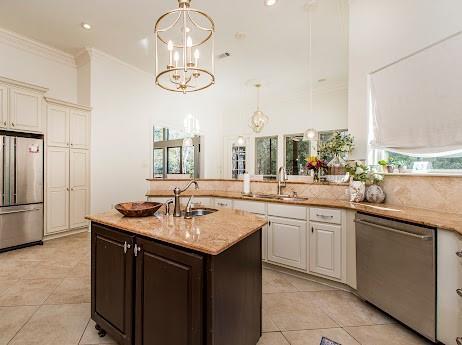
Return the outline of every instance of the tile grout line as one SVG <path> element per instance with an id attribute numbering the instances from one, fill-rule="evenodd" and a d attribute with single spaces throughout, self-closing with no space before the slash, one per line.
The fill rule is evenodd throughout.
<path id="1" fill-rule="evenodd" d="M 354 335 L 349 332 L 346 328 L 342 327 L 342 329 L 354 339 L 358 344 L 362 345 L 362 344 L 359 340 L 354 337 Z M 361 327 L 363 326 L 359 326 L 357 327 Z M 352 326 L 347 326 L 350 327 Z"/>
<path id="2" fill-rule="evenodd" d="M 91 316 L 90 315 L 88 322 L 87 320 L 86 326 L 85 326 L 83 331 L 78 341 L 77 345 L 80 345 L 81 342 L 86 330 L 87 330 L 87 329 L 89 325 L 91 320 Z"/>
<path id="3" fill-rule="evenodd" d="M 39 310 L 41 306 L 37 306 L 36 304 L 36 308 L 35 310 L 31 315 L 22 325 L 18 330 L 11 338 L 7 343 L 7 345 L 11 343 L 14 339 L 20 332 L 25 326 L 33 317 L 38 311 Z"/>

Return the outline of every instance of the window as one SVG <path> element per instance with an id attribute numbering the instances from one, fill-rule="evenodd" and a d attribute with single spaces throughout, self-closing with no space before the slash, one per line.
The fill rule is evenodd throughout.
<path id="1" fill-rule="evenodd" d="M 190 175 L 191 177 L 200 178 L 199 169 L 200 147 L 200 137 L 197 136 L 193 138 L 193 147 L 187 147 L 183 146 L 184 133 L 181 131 L 165 128 L 154 127 L 153 132 L 153 178 L 167 178 L 167 175 L 184 174 Z"/>
<path id="2" fill-rule="evenodd" d="M 236 179 L 241 175 L 246 173 L 246 146 L 243 146 L 233 145 L 232 150 L 232 179 Z"/>
<path id="3" fill-rule="evenodd" d="M 288 175 L 303 175 L 306 163 L 305 158 L 311 155 L 311 145 L 310 141 L 303 141 L 303 134 L 296 135 L 285 135 L 285 165 Z"/>
<path id="4" fill-rule="evenodd" d="M 410 170 L 423 172 L 427 171 L 434 172 L 452 170 L 462 170 L 462 154 L 458 154 L 446 156 L 438 157 L 416 157 L 392 152 L 386 151 L 389 161 L 391 161 L 395 167 L 401 166 L 406 168 Z"/>
<path id="5" fill-rule="evenodd" d="M 278 143 L 278 139 L 277 135 L 272 137 L 261 137 L 255 139 L 255 156 L 256 160 L 255 169 L 257 175 L 262 175 L 277 176 L 277 165 Z"/>

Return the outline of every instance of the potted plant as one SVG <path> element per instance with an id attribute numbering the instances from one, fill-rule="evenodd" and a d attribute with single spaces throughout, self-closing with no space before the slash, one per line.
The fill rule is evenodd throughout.
<path id="1" fill-rule="evenodd" d="M 306 169 L 309 171 L 313 171 L 313 178 L 314 182 L 319 182 L 321 174 L 323 174 L 325 171 L 327 167 L 327 162 L 321 159 L 316 156 L 310 156 L 306 158 Z"/>
<path id="2" fill-rule="evenodd" d="M 378 165 L 381 167 L 382 171 L 383 172 L 387 172 L 387 169 L 388 161 L 384 159 L 378 161 Z"/>
<path id="3" fill-rule="evenodd" d="M 350 176 L 350 185 L 349 189 L 350 195 L 350 201 L 355 202 L 360 202 L 365 199 L 366 187 L 366 182 L 368 178 L 368 174 L 369 168 L 364 162 L 360 161 L 352 161 L 345 166 L 346 171 Z"/>
<path id="4" fill-rule="evenodd" d="M 353 151 L 354 147 L 354 137 L 350 134 L 338 131 L 336 131 L 331 138 L 324 143 L 320 144 L 318 151 L 320 157 L 325 160 L 330 159 L 329 163 L 327 164 L 330 170 L 329 175 L 340 175 L 344 173 L 344 168 L 346 164 L 345 160 L 347 155 Z"/>
<path id="5" fill-rule="evenodd" d="M 393 173 L 396 164 L 396 160 L 392 157 L 388 157 L 390 158 L 378 161 L 378 163 L 382 168 L 384 173 Z"/>

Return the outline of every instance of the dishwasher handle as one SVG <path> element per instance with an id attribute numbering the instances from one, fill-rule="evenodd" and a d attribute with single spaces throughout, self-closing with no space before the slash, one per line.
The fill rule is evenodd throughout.
<path id="1" fill-rule="evenodd" d="M 389 227 L 378 224 L 361 219 L 355 219 L 354 222 L 358 224 L 361 224 L 371 226 L 379 229 L 396 233 L 406 236 L 417 238 L 423 240 L 430 240 L 434 237 L 431 235 L 420 235 Z"/>

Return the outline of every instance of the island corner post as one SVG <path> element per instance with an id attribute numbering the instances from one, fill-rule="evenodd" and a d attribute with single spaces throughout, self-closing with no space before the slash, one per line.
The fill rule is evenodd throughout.
<path id="1" fill-rule="evenodd" d="M 205 253 L 143 236 L 127 231 L 92 221 L 91 226 L 91 316 L 101 337 L 107 333 L 122 345 L 256 345 L 262 333 L 262 291 L 261 228 L 216 255 Z"/>

